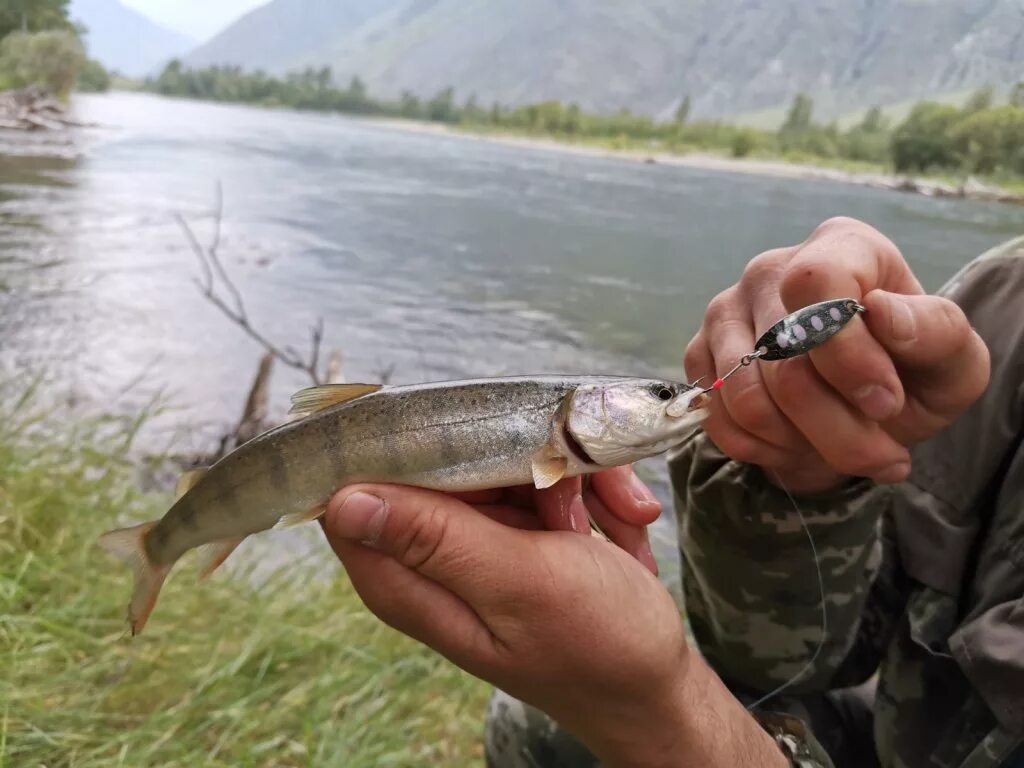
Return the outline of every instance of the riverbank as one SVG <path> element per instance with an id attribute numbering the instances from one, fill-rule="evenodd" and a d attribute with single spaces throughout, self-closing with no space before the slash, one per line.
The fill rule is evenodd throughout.
<path id="1" fill-rule="evenodd" d="M 107 559 L 94 544 L 99 534 L 115 525 L 160 516 L 170 499 L 140 492 L 124 445 L 130 429 L 116 420 L 72 418 L 44 418 L 27 404 L 0 400 L 0 704 L 0 765 L 150 766 L 475 765 L 482 761 L 482 720 L 488 687 L 382 624 L 365 609 L 333 557 L 315 557 L 259 579 L 259 589 L 237 569 L 197 585 L 190 557 L 173 573 L 145 634 L 132 639 L 125 631 L 124 612 L 132 581 L 127 569 Z"/>
<path id="2" fill-rule="evenodd" d="M 366 123 L 417 134 L 450 135 L 501 145 L 573 154 L 590 157 L 604 157 L 643 163 L 779 178 L 835 182 L 939 198 L 971 199 L 1024 205 L 1024 180 L 1011 186 L 980 181 L 972 177 L 961 183 L 949 178 L 890 174 L 878 167 L 848 163 L 843 168 L 830 165 L 824 160 L 819 164 L 764 157 L 739 158 L 699 151 L 683 153 L 669 152 L 656 147 L 642 148 L 632 141 L 633 146 L 610 146 L 608 142 L 572 140 L 546 136 L 532 136 L 490 130 L 471 125 L 450 125 L 433 122 L 399 119 L 365 118 Z"/>

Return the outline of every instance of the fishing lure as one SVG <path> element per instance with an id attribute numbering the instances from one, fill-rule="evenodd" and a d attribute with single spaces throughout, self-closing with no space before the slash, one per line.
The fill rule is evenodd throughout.
<path id="1" fill-rule="evenodd" d="M 702 391 L 707 393 L 720 389 L 730 377 L 742 368 L 749 366 L 756 360 L 769 361 L 785 360 L 805 354 L 825 343 L 841 330 L 857 315 L 867 311 L 865 307 L 853 299 L 845 298 L 826 301 L 805 307 L 781 319 L 761 336 L 755 344 L 755 350 L 741 358 L 739 363 L 729 372 L 715 380 L 712 386 Z"/>

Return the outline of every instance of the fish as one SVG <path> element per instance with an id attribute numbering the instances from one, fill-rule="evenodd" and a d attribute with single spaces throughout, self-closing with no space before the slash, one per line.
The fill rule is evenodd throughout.
<path id="1" fill-rule="evenodd" d="M 362 482 L 387 482 L 447 492 L 463 492 L 528 484 L 548 488 L 563 478 L 584 475 L 658 455 L 680 444 L 704 419 L 709 398 L 696 387 L 678 382 L 617 376 L 544 376 L 495 378 L 388 387 L 371 384 L 334 384 L 310 388 L 294 394 L 292 412 L 301 417 L 268 431 L 238 447 L 210 467 L 186 473 L 178 484 L 176 501 L 162 518 L 104 534 L 98 542 L 104 550 L 133 568 L 134 586 L 127 617 L 133 636 L 143 630 L 171 568 L 188 550 L 201 549 L 201 577 L 212 574 L 249 535 L 312 521 L 323 515 L 330 497 L 344 486 Z"/>

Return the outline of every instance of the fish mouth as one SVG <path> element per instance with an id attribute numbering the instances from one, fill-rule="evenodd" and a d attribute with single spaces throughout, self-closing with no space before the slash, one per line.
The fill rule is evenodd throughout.
<path id="1" fill-rule="evenodd" d="M 669 404 L 665 411 L 666 416 L 670 419 L 677 420 L 685 417 L 692 420 L 692 417 L 697 416 L 699 420 L 709 415 L 706 407 L 710 405 L 711 399 L 707 393 L 697 392 L 688 397 L 684 395 L 679 396 Z"/>

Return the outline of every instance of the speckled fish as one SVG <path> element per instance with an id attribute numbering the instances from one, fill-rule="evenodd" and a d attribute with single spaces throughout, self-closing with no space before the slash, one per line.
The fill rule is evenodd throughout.
<path id="1" fill-rule="evenodd" d="M 688 384 L 623 377 L 536 377 L 477 380 L 385 388 L 361 384 L 329 385 L 302 391 L 293 398 L 293 412 L 306 416 L 269 431 L 234 450 L 211 467 L 187 474 L 179 485 L 179 497 L 162 519 L 105 534 L 99 544 L 134 568 L 135 583 L 128 616 L 133 634 L 141 631 L 175 562 L 187 551 L 203 546 L 202 575 L 214 571 L 248 535 L 317 519 L 336 490 L 355 482 L 388 482 L 451 492 L 530 484 L 542 489 L 563 479 L 655 456 L 678 444 L 706 415 L 707 396 Z"/>

